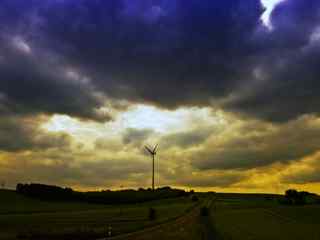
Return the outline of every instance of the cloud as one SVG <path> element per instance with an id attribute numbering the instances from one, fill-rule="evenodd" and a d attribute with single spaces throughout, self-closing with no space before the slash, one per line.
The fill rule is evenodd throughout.
<path id="1" fill-rule="evenodd" d="M 12 40 L 13 42 L 13 46 L 18 50 L 25 54 L 31 54 L 32 51 L 30 46 L 22 39 L 18 37 L 17 37 Z"/>
<path id="2" fill-rule="evenodd" d="M 320 20 L 320 1 L 287 0 L 278 4 L 272 13 L 271 18 L 271 22 L 273 26 L 273 30 L 266 33 L 264 37 L 261 41 L 264 57 L 260 56 L 257 60 L 256 69 L 260 69 L 264 76 L 257 77 L 253 84 L 247 88 L 244 93 L 237 92 L 237 97 L 225 104 L 225 108 L 233 111 L 245 113 L 255 117 L 275 122 L 285 122 L 289 120 L 295 119 L 304 114 L 319 114 L 319 100 L 315 90 L 319 87 L 319 82 L 316 77 L 319 73 L 318 62 L 319 64 L 320 45 L 312 40 L 317 32 Z"/>
<path id="3" fill-rule="evenodd" d="M 298 162 L 287 167 L 281 176 L 281 181 L 285 183 L 294 184 L 320 183 L 320 179 L 319 175 L 320 169 L 320 156 L 319 152 L 316 153 L 311 155 L 305 158 Z"/>
<path id="4" fill-rule="evenodd" d="M 196 129 L 188 131 L 174 133 L 166 135 L 165 136 L 161 138 L 160 143 L 161 147 L 168 148 L 177 146 L 181 148 L 185 148 L 189 147 L 196 146 L 203 144 L 208 137 L 213 133 L 215 129 L 207 128 L 202 129 L 200 128 L 201 129 Z"/>
<path id="5" fill-rule="evenodd" d="M 283 163 L 287 163 L 291 161 L 295 161 L 314 153 L 319 150 L 318 140 L 320 136 L 320 130 L 319 119 L 312 117 L 306 117 L 289 123 L 284 125 L 276 125 L 254 121 L 243 122 L 239 124 L 232 126 L 221 134 L 212 139 L 197 152 L 192 152 L 190 158 L 194 167 L 204 170 L 207 169 L 250 169 L 270 165 L 277 162 Z"/>
<path id="6" fill-rule="evenodd" d="M 118 99 L 125 99 L 137 102 L 147 102 L 169 108 L 173 108 L 183 105 L 200 105 L 209 104 L 211 98 L 223 96 L 231 92 L 236 82 L 241 81 L 243 72 L 250 71 L 250 60 L 244 57 L 243 53 L 253 50 L 249 43 L 251 36 L 260 23 L 260 16 L 263 11 L 259 0 L 248 0 L 245 5 L 239 0 L 232 0 L 225 3 L 208 1 L 199 2 L 194 0 L 183 1 L 179 0 L 173 1 L 94 1 L 83 0 L 79 1 L 53 1 L 31 2 L 28 6 L 19 0 L 15 0 L 13 4 L 7 0 L 0 3 L 13 15 L 22 9 L 24 14 L 15 18 L 6 13 L 2 13 L 4 20 L 3 25 L 8 25 L 17 32 L 22 35 L 25 43 L 29 40 L 35 45 L 52 52 L 66 63 L 76 66 L 92 78 L 92 84 L 106 95 Z M 58 89 L 67 91 L 70 101 L 63 101 L 73 105 L 64 107 L 73 111 L 69 114 L 82 113 L 77 107 L 80 101 L 87 106 L 85 116 L 91 116 L 90 111 L 99 105 L 90 94 L 86 94 L 81 88 L 66 87 L 62 84 Z M 52 83 L 62 76 L 42 76 L 34 75 L 32 79 L 45 78 L 48 85 L 54 90 Z M 18 71 L 25 75 L 31 75 L 28 70 L 37 68 L 30 65 L 28 69 L 22 69 Z M 25 32 L 21 30 L 20 25 L 31 30 L 30 36 L 24 36 Z M 15 87 L 23 81 L 21 75 L 14 83 Z M 38 63 L 42 69 L 44 64 Z"/>
<path id="7" fill-rule="evenodd" d="M 290 48 L 300 47 L 308 44 L 310 36 L 319 23 L 319 17 L 320 19 L 319 11 L 320 3 L 316 1 L 290 0 L 288 1 L 283 1 L 276 6 L 272 13 L 271 22 L 274 28 L 274 33 L 277 40 L 281 47 L 285 44 Z M 287 39 L 291 39 L 288 46 Z"/>
<path id="8" fill-rule="evenodd" d="M 115 156 L 109 156 L 97 160 L 92 157 L 92 152 L 83 152 L 69 150 L 62 153 L 61 150 L 55 149 L 39 152 L 33 152 L 28 154 L 22 153 L 15 154 L 11 153 L 0 153 L 0 169 L 1 179 L 5 179 L 9 187 L 13 187 L 16 182 L 38 182 L 66 186 L 73 186 L 82 189 L 95 189 L 100 188 L 104 189 L 111 188 L 119 188 L 121 184 L 130 187 L 145 186 L 146 180 L 149 180 L 149 169 L 143 160 L 135 158 L 126 158 Z"/>
<path id="9" fill-rule="evenodd" d="M 123 148 L 123 144 L 121 140 L 113 138 L 99 138 L 95 140 L 94 145 L 96 150 L 104 150 L 115 151 L 119 151 Z"/>
<path id="10" fill-rule="evenodd" d="M 160 149 L 156 159 L 156 179 L 163 185 L 187 186 L 196 188 L 217 189 L 254 189 L 259 192 L 265 185 L 278 183 L 280 189 L 285 189 L 291 184 L 301 182 L 317 182 L 316 175 L 318 170 L 315 160 L 300 163 L 301 159 L 318 151 L 318 142 L 320 125 L 319 118 L 313 117 L 307 117 L 282 125 L 274 124 L 253 120 L 240 120 L 225 116 L 226 123 L 216 132 L 217 127 L 203 127 L 203 133 L 207 136 L 198 143 L 180 143 L 179 137 L 200 132 L 201 128 L 180 133 L 159 136 Z M 7 126 L 6 130 L 12 134 L 13 139 L 4 138 L 6 146 L 1 145 L 0 158 L 0 170 L 2 178 L 11 185 L 16 182 L 23 181 L 28 182 L 32 181 L 63 185 L 83 189 L 107 188 L 123 186 L 130 187 L 144 187 L 149 186 L 151 164 L 149 156 L 144 155 L 135 141 L 136 137 L 128 144 L 124 143 L 121 135 L 107 135 L 102 138 L 88 138 L 85 147 L 78 148 L 74 138 L 67 137 L 68 141 L 64 142 L 59 133 L 48 133 L 36 129 L 41 119 L 24 119 L 22 126 L 25 132 L 19 132 L 20 139 L 14 140 L 14 131 Z M 164 139 L 173 137 L 172 144 L 179 147 L 164 148 Z M 145 131 L 134 129 L 127 132 L 144 136 Z M 83 129 L 92 123 L 88 122 L 83 124 Z M 8 134 L 2 131 L 2 137 Z M 19 126 L 16 121 L 12 126 Z M 275 190 L 270 187 L 270 191 Z"/>
<path id="11" fill-rule="evenodd" d="M 126 129 L 122 137 L 123 141 L 123 142 L 125 145 L 130 144 L 134 144 L 139 146 L 142 144 L 150 137 L 154 134 L 154 131 L 151 129 L 139 129 L 129 128 L 127 129 Z"/>
<path id="12" fill-rule="evenodd" d="M 71 145 L 71 141 L 70 136 L 64 133 L 49 133 L 43 130 L 39 126 L 43 120 L 35 118 L 8 117 L 2 117 L 0 120 L 0 151 L 19 152 L 17 151 L 29 150 L 33 151 L 50 149 L 51 148 L 65 148 Z"/>
<path id="13" fill-rule="evenodd" d="M 320 3 L 316 1 L 290 0 L 281 2 L 273 9 L 270 19 L 273 28 L 269 31 L 260 20 L 264 10 L 260 0 L 241 1 L 239 0 L 217 1 L 176 0 L 142 1 L 113 0 L 107 1 L 72 0 L 68 1 L 33 1 L 27 4 L 20 0 L 9 1 L 5 0 L 1 2 L 2 10 L 0 14 L 5 34 L 13 36 L 19 49 L 29 53 L 36 45 L 39 52 L 49 52 L 59 59 L 61 65 L 70 64 L 90 79 L 90 88 L 87 92 L 87 85 L 79 85 L 57 79 L 64 78 L 54 69 L 44 69 L 44 61 L 26 64 L 13 59 L 10 64 L 14 69 L 7 67 L 3 74 L 16 80 L 10 80 L 12 88 L 2 91 L 14 103 L 21 104 L 25 99 L 16 86 L 23 85 L 26 93 L 34 94 L 36 84 L 37 90 L 52 89 L 50 94 L 31 98 L 43 103 L 36 106 L 32 101 L 25 103 L 31 108 L 43 111 L 64 113 L 81 117 L 97 119 L 96 109 L 102 105 L 93 93 L 98 89 L 102 96 L 113 99 L 152 104 L 167 108 L 176 108 L 182 106 L 218 106 L 228 110 L 248 114 L 254 117 L 279 122 L 295 119 L 304 114 L 319 113 L 318 95 L 315 91 L 317 85 L 319 45 L 315 46 L 308 50 L 304 48 L 309 46 L 311 36 L 318 25 Z M 61 100 L 53 106 L 53 95 Z M 30 84 L 24 84 L 27 80 Z"/>
<path id="14" fill-rule="evenodd" d="M 48 175 L 51 167 L 67 177 L 60 176 L 63 182 L 82 182 L 81 178 L 92 179 L 92 184 L 103 184 L 103 171 L 93 177 L 99 166 L 105 166 L 107 174 L 118 173 L 124 177 L 128 171 L 136 184 L 145 168 L 134 168 L 127 156 L 142 158 L 137 146 L 148 140 L 159 141 L 160 145 L 175 147 L 161 149 L 161 156 L 172 161 L 165 162 L 163 173 L 167 181 L 175 181 L 189 171 L 207 172 L 213 169 L 242 171 L 270 166 L 277 163 L 290 164 L 318 151 L 319 128 L 318 119 L 320 104 L 318 89 L 320 43 L 319 39 L 320 1 L 289 0 L 280 2 L 270 14 L 271 30 L 260 21 L 264 10 L 259 0 L 229 0 L 223 1 L 201 0 L 71 0 L 65 1 L 39 0 L 1 0 L 0 5 L 0 115 L 0 149 L 7 154 L 16 152 L 21 157 L 28 150 L 37 156 L 30 166 Z M 68 115 L 72 118 L 104 122 L 112 119 L 113 107 L 123 112 L 136 103 L 154 105 L 160 108 L 175 109 L 186 106 L 183 111 L 188 112 L 194 106 L 216 109 L 231 115 L 217 132 L 212 125 L 220 123 L 213 121 L 211 127 L 201 127 L 200 119 L 209 120 L 207 113 L 197 117 L 188 129 L 180 126 L 180 117 L 189 115 L 175 114 L 170 133 L 161 125 L 165 119 L 156 117 L 154 111 L 145 111 L 141 119 L 152 119 L 152 126 L 163 130 L 159 136 L 153 136 L 152 130 L 138 130 L 136 124 L 141 125 L 140 119 L 134 121 L 133 128 L 112 133 L 119 136 L 112 138 L 96 132 L 105 129 L 102 123 L 93 131 L 81 131 L 81 141 L 87 140 L 86 149 L 93 147 L 95 152 L 80 155 L 77 166 L 70 157 L 52 153 L 60 146 L 73 144 L 73 140 L 61 133 L 48 133 L 40 128 L 40 116 Z M 193 183 L 199 186 L 209 185 L 212 178 L 218 185 L 226 186 L 242 180 L 240 175 L 231 173 L 225 176 L 208 174 Z M 106 165 L 92 158 L 103 159 L 102 154 L 109 155 L 105 159 L 114 171 L 110 173 Z M 130 121 L 124 121 L 113 125 L 122 129 Z M 55 166 L 46 163 L 60 158 L 62 162 Z M 312 181 L 318 168 L 313 171 L 306 171 Z M 65 154 L 76 154 L 76 150 L 71 146 Z M 85 158 L 100 164 L 85 165 Z M 120 171 L 122 164 L 132 166 Z M 290 174 L 291 181 L 299 181 L 295 172 L 295 179 Z M 47 159 L 41 163 L 40 156 Z M 177 171 L 186 168 L 186 172 Z M 83 124 L 84 129 L 90 125 Z M 47 177 L 43 174 L 39 179 Z M 125 161 L 119 162 L 122 157 Z"/>
<path id="15" fill-rule="evenodd" d="M 77 81 L 68 74 L 66 67 L 60 64 L 51 54 L 37 53 L 30 55 L 31 49 L 24 41 L 19 38 L 6 37 L 1 43 L 6 48 L 3 54 L 4 59 L 0 66 L 0 73 L 1 77 L 0 90 L 2 97 L 0 100 L 0 108 L 1 114 L 23 114 L 23 115 L 44 113 L 49 114 L 59 113 L 72 115 L 83 119 L 108 120 L 111 116 L 100 114 L 98 110 L 102 106 L 102 102 L 97 95 L 93 87 L 85 82 Z M 3 41 L 14 41 L 12 46 Z"/>
<path id="16" fill-rule="evenodd" d="M 212 171 L 208 173 L 206 172 L 202 172 L 194 173 L 191 177 L 178 180 L 178 183 L 186 186 L 199 187 L 204 187 L 208 188 L 217 187 L 224 187 L 222 188 L 232 187 L 232 185 L 237 183 L 247 178 L 247 174 L 244 172 L 231 172 L 233 171 L 225 172 L 227 171 L 221 172 L 217 171 L 213 172 Z"/>
<path id="17" fill-rule="evenodd" d="M 283 181 L 287 183 L 296 184 L 316 183 L 320 183 L 320 179 L 319 174 L 320 169 L 319 167 L 312 170 L 298 174 L 290 176 L 285 177 L 287 178 L 282 178 Z"/>

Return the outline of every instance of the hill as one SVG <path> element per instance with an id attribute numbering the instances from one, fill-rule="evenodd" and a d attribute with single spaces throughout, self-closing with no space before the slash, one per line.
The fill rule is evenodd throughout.
<path id="1" fill-rule="evenodd" d="M 105 236 L 107 227 L 112 227 L 112 233 L 116 235 L 131 232 L 162 223 L 175 218 L 187 212 L 197 204 L 188 197 L 171 198 L 132 204 L 99 204 L 71 201 L 48 201 L 27 197 L 10 190 L 0 190 L 0 240 L 29 239 L 80 239 L 93 239 Z M 156 218 L 152 221 L 149 216 L 150 212 L 150 208 L 154 208 L 156 212 Z"/>
<path id="2" fill-rule="evenodd" d="M 92 204 L 77 202 L 52 202 L 44 201 L 24 196 L 20 194 L 13 190 L 0 190 L 0 197 L 1 201 L 0 208 L 0 214 L 23 213 L 47 212 L 68 211 L 75 211 L 87 209 L 98 209 L 105 207 L 98 204 Z"/>

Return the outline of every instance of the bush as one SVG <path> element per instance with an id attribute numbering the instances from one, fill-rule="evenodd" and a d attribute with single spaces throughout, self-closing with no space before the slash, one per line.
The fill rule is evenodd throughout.
<path id="1" fill-rule="evenodd" d="M 312 202 L 316 195 L 311 193 L 306 192 L 304 191 L 300 192 L 294 189 L 290 189 L 285 192 L 285 196 L 283 198 L 279 199 L 279 203 L 281 204 L 288 205 L 304 205 L 308 203 L 307 199 L 308 200 Z M 311 201 L 310 199 L 311 197 Z"/>
<path id="2" fill-rule="evenodd" d="M 156 219 L 156 210 L 153 208 L 149 208 L 149 220 L 151 220 L 151 221 Z"/>
<path id="3" fill-rule="evenodd" d="M 306 204 L 306 196 L 310 193 L 304 192 L 298 192 L 298 191 L 294 189 L 290 189 L 285 192 L 285 197 L 287 201 L 288 202 L 295 205 L 302 205 Z"/>

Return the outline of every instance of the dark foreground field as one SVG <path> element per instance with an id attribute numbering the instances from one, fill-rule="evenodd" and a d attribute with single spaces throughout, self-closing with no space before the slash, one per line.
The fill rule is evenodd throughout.
<path id="1" fill-rule="evenodd" d="M 147 202 L 146 203 L 126 205 L 105 205 L 91 204 L 72 202 L 47 202 L 28 198 L 20 195 L 12 191 L 0 191 L 0 197 L 1 201 L 0 208 L 0 239 L 76 239 L 82 238 L 89 239 L 106 236 L 109 227 L 112 227 L 112 234 L 117 235 L 135 231 L 163 223 L 178 217 L 191 210 L 196 203 L 192 202 L 190 198 L 186 197 Z M 157 217 L 154 221 L 149 220 L 149 207 L 155 208 Z"/>
<path id="2" fill-rule="evenodd" d="M 266 240 L 320 240 L 320 205 L 313 204 L 300 206 L 289 206 L 279 204 L 276 196 L 273 197 L 265 195 L 248 195 L 226 194 L 218 195 L 216 203 L 211 210 L 211 216 L 220 239 L 227 240 L 225 239 L 245 240 L 249 239 Z"/>
<path id="3" fill-rule="evenodd" d="M 80 203 L 59 203 L 40 201 L 24 197 L 12 191 L 0 191 L 0 239 L 55 239 L 59 240 L 70 239 L 102 239 L 106 236 L 109 226 L 112 227 L 112 234 L 119 236 L 111 239 L 120 240 L 147 240 L 182 239 L 186 240 L 227 239 L 241 240 L 245 239 L 270 240 L 290 240 L 297 239 L 320 240 L 320 205 L 290 206 L 278 204 L 278 196 L 272 195 L 215 194 L 200 194 L 199 202 L 193 202 L 190 197 L 186 197 L 154 201 L 141 204 L 121 205 L 104 205 Z M 148 217 L 148 209 L 153 206 L 157 212 L 157 220 L 150 221 Z M 209 216 L 200 216 L 200 209 L 204 206 L 209 206 Z"/>

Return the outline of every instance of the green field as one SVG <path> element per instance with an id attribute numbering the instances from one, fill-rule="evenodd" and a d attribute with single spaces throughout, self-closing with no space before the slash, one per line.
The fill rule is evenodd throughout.
<path id="1" fill-rule="evenodd" d="M 316 240 L 320 240 L 320 205 L 290 206 L 280 205 L 275 197 L 269 197 L 262 195 L 248 195 L 225 194 L 218 195 L 215 203 L 211 210 L 213 221 L 220 240 L 226 240 L 230 239 L 239 240 L 255 239 L 260 240 L 287 240 L 302 240 L 300 239 Z"/>
<path id="2" fill-rule="evenodd" d="M 199 208 L 192 208 L 197 204 L 201 206 L 214 200 L 210 208 L 211 225 L 216 235 L 215 240 L 247 240 L 251 239 L 262 240 L 299 240 L 303 239 L 314 240 L 320 240 L 320 205 L 311 204 L 303 206 L 293 206 L 279 205 L 278 196 L 274 195 L 230 194 L 198 194 L 202 200 L 198 203 L 192 202 L 190 198 L 176 198 L 131 205 L 105 205 L 70 202 L 47 202 L 28 198 L 11 191 L 0 190 L 0 240 L 29 239 L 57 239 L 61 240 L 68 239 L 93 239 L 105 236 L 109 226 L 113 227 L 113 235 L 119 235 L 144 229 L 168 222 L 153 230 L 148 230 L 135 237 L 124 237 L 124 239 L 135 240 L 162 239 L 205 240 L 202 233 L 203 229 L 199 215 Z M 148 209 L 153 206 L 157 212 L 157 218 L 153 221 L 148 220 Z M 179 216 L 185 216 L 175 221 L 169 221 L 177 218 Z M 190 214 L 184 214 L 192 210 Z"/>
<path id="3" fill-rule="evenodd" d="M 68 203 L 46 202 L 32 199 L 24 197 L 12 191 L 7 191 L 1 190 L 0 195 L 1 202 L 0 209 L 0 239 L 12 239 L 42 236 L 48 237 L 49 235 L 54 237 L 71 235 L 81 233 L 82 237 L 88 234 L 94 236 L 103 236 L 106 232 L 108 227 L 111 226 L 114 234 L 130 232 L 161 223 L 174 218 L 182 214 L 188 210 L 195 204 L 188 198 L 179 198 L 155 201 L 141 204 L 123 205 L 103 205 L 80 203 Z M 155 221 L 148 220 L 148 213 L 149 207 L 154 207 L 157 212 L 157 217 Z"/>

